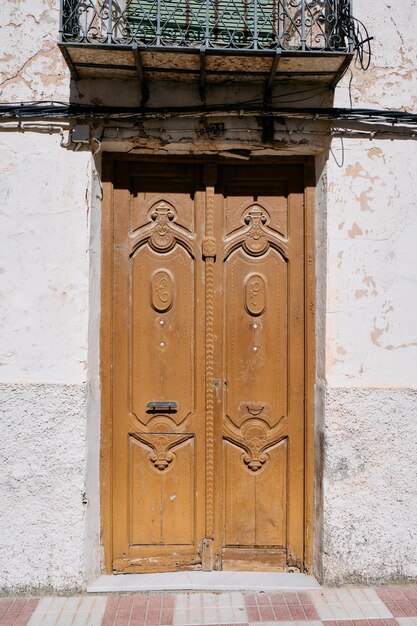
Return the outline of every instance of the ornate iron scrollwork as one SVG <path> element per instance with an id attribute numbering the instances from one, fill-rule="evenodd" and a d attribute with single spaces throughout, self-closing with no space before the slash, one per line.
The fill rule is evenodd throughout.
<path id="1" fill-rule="evenodd" d="M 204 45 L 208 48 L 219 49 L 313 51 L 351 52 L 353 48 L 351 8 L 351 0 L 274 0 L 250 2 L 246 0 L 160 0 L 157 4 L 151 0 L 63 0 L 60 31 L 63 42 L 91 43 L 186 48 L 200 48 Z"/>

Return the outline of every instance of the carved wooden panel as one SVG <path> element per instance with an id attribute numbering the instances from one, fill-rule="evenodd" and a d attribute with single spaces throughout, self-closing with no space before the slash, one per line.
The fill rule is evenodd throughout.
<path id="1" fill-rule="evenodd" d="M 286 414 L 287 388 L 287 263 L 275 249 L 271 248 L 260 258 L 252 258 L 241 248 L 232 253 L 225 263 L 225 317 L 227 321 L 226 336 L 226 414 L 233 425 L 239 428 L 247 418 L 255 416 L 264 421 L 269 428 L 275 427 Z"/>
<path id="2" fill-rule="evenodd" d="M 130 462 L 129 467 L 130 481 L 130 542 L 131 546 L 146 545 L 191 545 L 194 539 L 194 488 L 193 469 L 194 453 L 193 436 L 189 434 L 134 433 L 130 437 Z"/>
<path id="3" fill-rule="evenodd" d="M 286 238 L 288 234 L 288 181 L 284 178 L 278 180 L 276 168 L 254 167 L 239 178 L 231 166 L 225 166 L 222 170 L 222 176 L 218 176 L 224 196 L 226 235 L 229 236 L 239 228 L 242 213 L 255 202 L 262 205 L 267 213 L 271 229 Z"/>
<path id="4" fill-rule="evenodd" d="M 179 217 L 178 225 L 190 233 L 194 233 L 194 196 L 196 184 L 195 168 L 191 166 L 186 166 L 170 168 L 160 164 L 148 165 L 150 164 L 142 164 L 140 174 L 132 178 L 131 187 L 132 191 L 130 209 L 130 229 L 132 233 L 148 223 L 149 210 L 162 195 L 167 202 L 173 204 L 177 207 Z"/>
<path id="5" fill-rule="evenodd" d="M 151 415 L 147 410 L 148 401 L 176 401 L 178 410 L 172 417 L 178 426 L 192 413 L 194 406 L 194 322 L 192 311 L 194 306 L 194 263 L 188 252 L 178 245 L 164 254 L 156 252 L 146 243 L 136 251 L 131 260 L 132 266 L 131 357 L 132 361 L 131 372 L 132 410 L 141 423 L 147 424 Z M 181 368 L 174 366 L 181 354 Z"/>
<path id="6" fill-rule="evenodd" d="M 286 439 L 264 450 L 263 455 L 263 465 L 260 471 L 252 472 L 247 470 L 247 450 L 228 441 L 224 442 L 224 469 L 225 483 L 224 492 L 225 504 L 224 511 L 225 535 L 225 547 L 238 546 L 254 547 L 258 546 L 269 547 L 282 547 L 286 545 L 286 512 L 287 508 L 286 493 L 287 452 Z"/>

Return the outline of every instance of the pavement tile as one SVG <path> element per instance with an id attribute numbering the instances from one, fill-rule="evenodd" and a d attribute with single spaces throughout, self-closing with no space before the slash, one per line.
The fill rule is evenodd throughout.
<path id="1" fill-rule="evenodd" d="M 413 586 L 415 587 L 406 587 L 402 589 L 404 594 L 409 600 L 413 600 L 417 601 L 417 586 Z"/>
<path id="2" fill-rule="evenodd" d="M 17 615 L 13 614 L 8 613 L 10 614 L 5 614 L 0 618 L 0 622 L 1 626 L 12 626 L 14 623 Z"/>
<path id="3" fill-rule="evenodd" d="M 395 588 L 391 587 L 392 588 L 382 588 L 377 590 L 378 597 L 382 600 L 394 617 L 417 617 L 417 587 L 399 587 Z"/>
<path id="4" fill-rule="evenodd" d="M 295 605 L 289 605 L 289 610 L 291 617 L 293 621 L 302 621 L 306 619 L 306 616 L 302 606 L 294 604 Z"/>
<path id="5" fill-rule="evenodd" d="M 35 608 L 32 614 L 26 614 L 29 618 L 27 622 L 28 626 L 101 626 L 107 600 L 105 597 L 99 596 L 92 597 L 84 596 L 75 596 L 70 598 L 64 597 L 56 597 L 42 598 Z"/>
<path id="6" fill-rule="evenodd" d="M 319 620 L 319 618 L 311 596 L 308 592 L 272 592 L 270 593 L 248 593 L 244 594 L 248 616 L 250 622 L 258 620 L 264 622 L 273 620 L 280 621 L 296 622 L 300 621 L 305 622 L 313 620 Z M 256 609 L 258 609 L 259 617 L 258 619 Z"/>
<path id="7" fill-rule="evenodd" d="M 130 595 L 121 595 L 119 599 L 118 609 L 121 610 L 131 610 L 134 601 L 134 597 Z"/>
<path id="8" fill-rule="evenodd" d="M 172 624 L 173 624 L 173 608 L 162 608 L 161 613 L 160 624 L 163 626 L 168 626 Z"/>
<path id="9" fill-rule="evenodd" d="M 21 613 L 25 606 L 27 601 L 26 599 L 15 599 L 8 609 L 8 613 L 15 614 L 15 615 Z"/>
<path id="10" fill-rule="evenodd" d="M 353 589 L 345 590 L 349 592 L 344 594 L 332 589 L 324 589 L 311 592 L 311 596 L 316 607 L 318 615 L 321 620 L 330 621 L 356 620 L 383 619 L 392 618 L 393 614 L 385 602 L 380 597 L 374 589 Z"/>
<path id="11" fill-rule="evenodd" d="M 271 605 L 260 605 L 259 608 L 260 617 L 261 621 L 270 621 L 274 620 L 275 617 L 273 609 Z"/>
<path id="12" fill-rule="evenodd" d="M 102 626 L 114 626 L 115 619 L 116 615 L 116 611 L 110 611 L 106 610 L 106 612 L 103 618 L 102 622 Z"/>
<path id="13" fill-rule="evenodd" d="M 251 623 L 252 622 L 260 621 L 261 619 L 259 610 L 257 606 L 247 606 L 247 613 L 248 619 Z"/>
<path id="14" fill-rule="evenodd" d="M 0 599 L 0 626 L 26 626 L 28 623 L 39 601 L 38 598 L 17 598 L 15 599 L 10 598 L 6 599 Z"/>
<path id="15" fill-rule="evenodd" d="M 279 626 L 323 626 L 323 623 L 320 621 L 283 621 L 279 622 Z M 251 622 L 248 626 L 277 626 L 277 622 L 275 621 L 273 622 Z"/>
<path id="16" fill-rule="evenodd" d="M 317 620 L 319 619 L 317 611 L 315 605 L 311 604 L 303 604 L 303 609 L 305 613 L 307 621 L 308 620 Z"/>
<path id="17" fill-rule="evenodd" d="M 128 626 L 130 619 L 130 610 L 124 609 L 119 609 L 117 612 L 114 622 L 115 626 Z"/>
<path id="18" fill-rule="evenodd" d="M 390 589 L 391 597 L 396 600 L 402 600 L 406 599 L 406 598 L 403 587 L 391 587 Z"/>
<path id="19" fill-rule="evenodd" d="M 271 602 L 270 595 L 266 593 L 259 593 L 256 597 L 257 603 L 259 606 L 266 605 L 270 606 L 271 604 Z"/>
<path id="20" fill-rule="evenodd" d="M 106 606 L 106 612 L 114 611 L 117 610 L 119 603 L 120 596 L 114 595 L 113 595 L 108 598 Z"/>
<path id="21" fill-rule="evenodd" d="M 0 599 L 0 615 L 7 612 L 11 605 L 13 604 L 14 600 L 12 599 Z"/>
<path id="22" fill-rule="evenodd" d="M 404 616 L 403 612 L 399 608 L 397 604 L 394 600 L 385 600 L 384 603 L 387 608 L 392 614 L 394 616 Z M 398 613 L 398 615 L 395 614 Z"/>
<path id="23" fill-rule="evenodd" d="M 54 596 L 42 598 L 0 598 L 0 626 L 224 626 L 417 626 L 417 585 L 371 588 L 316 589 L 310 591 L 258 592 L 226 592 L 220 593 L 202 592 L 117 594 L 108 596 L 90 595 L 67 597 Z"/>
<path id="24" fill-rule="evenodd" d="M 149 607 L 146 617 L 146 622 L 147 626 L 158 626 L 160 623 L 160 617 L 161 613 L 160 609 L 150 609 Z"/>
<path id="25" fill-rule="evenodd" d="M 173 609 L 175 601 L 175 595 L 173 594 L 164 594 L 162 604 L 164 609 Z"/>
<path id="26" fill-rule="evenodd" d="M 413 617 L 417 616 L 417 609 L 414 603 L 407 599 L 403 600 L 397 600 L 397 604 L 402 610 L 405 616 L 409 617 Z"/>
<path id="27" fill-rule="evenodd" d="M 218 608 L 213 606 L 208 606 L 210 607 L 205 607 L 204 614 L 204 624 L 215 624 L 219 622 L 220 620 L 220 616 Z"/>
<path id="28" fill-rule="evenodd" d="M 154 594 L 149 597 L 149 610 L 160 610 L 162 602 L 162 595 L 160 594 Z"/>
<path id="29" fill-rule="evenodd" d="M 274 611 L 276 620 L 283 621 L 292 621 L 292 619 L 288 606 L 276 605 L 274 607 Z"/>

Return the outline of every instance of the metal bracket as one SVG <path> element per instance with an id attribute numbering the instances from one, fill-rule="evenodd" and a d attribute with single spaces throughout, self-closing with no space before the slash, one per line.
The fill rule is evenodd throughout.
<path id="1" fill-rule="evenodd" d="M 141 87 L 142 92 L 141 105 L 142 108 L 145 108 L 147 102 L 148 102 L 150 94 L 149 93 L 149 88 L 142 63 L 139 50 L 137 44 L 133 42 L 132 46 L 132 50 L 134 55 L 136 68 Z"/>
<path id="2" fill-rule="evenodd" d="M 271 106 L 272 89 L 280 58 L 281 54 L 281 49 L 276 49 L 274 58 L 272 64 L 269 78 L 265 86 L 264 95 L 264 104 L 267 106 Z"/>
<path id="3" fill-rule="evenodd" d="M 71 77 L 74 81 L 76 81 L 80 78 L 77 70 L 68 52 L 67 48 L 63 44 L 59 44 L 59 47 L 62 53 L 69 68 Z"/>
<path id="4" fill-rule="evenodd" d="M 200 74 L 199 91 L 200 97 L 203 103 L 206 103 L 206 47 L 202 46 L 200 49 Z"/>

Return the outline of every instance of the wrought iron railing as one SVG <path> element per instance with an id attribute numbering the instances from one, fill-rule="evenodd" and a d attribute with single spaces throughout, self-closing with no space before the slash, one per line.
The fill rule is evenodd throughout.
<path id="1" fill-rule="evenodd" d="M 248 50 L 269 51 L 274 50 L 308 52 L 324 51 L 348 53 L 353 51 L 351 19 L 351 0 L 61 0 L 61 43 L 74 43 L 112 45 L 135 45 L 145 48 L 168 48 L 172 49 L 191 48 L 225 50 Z"/>

